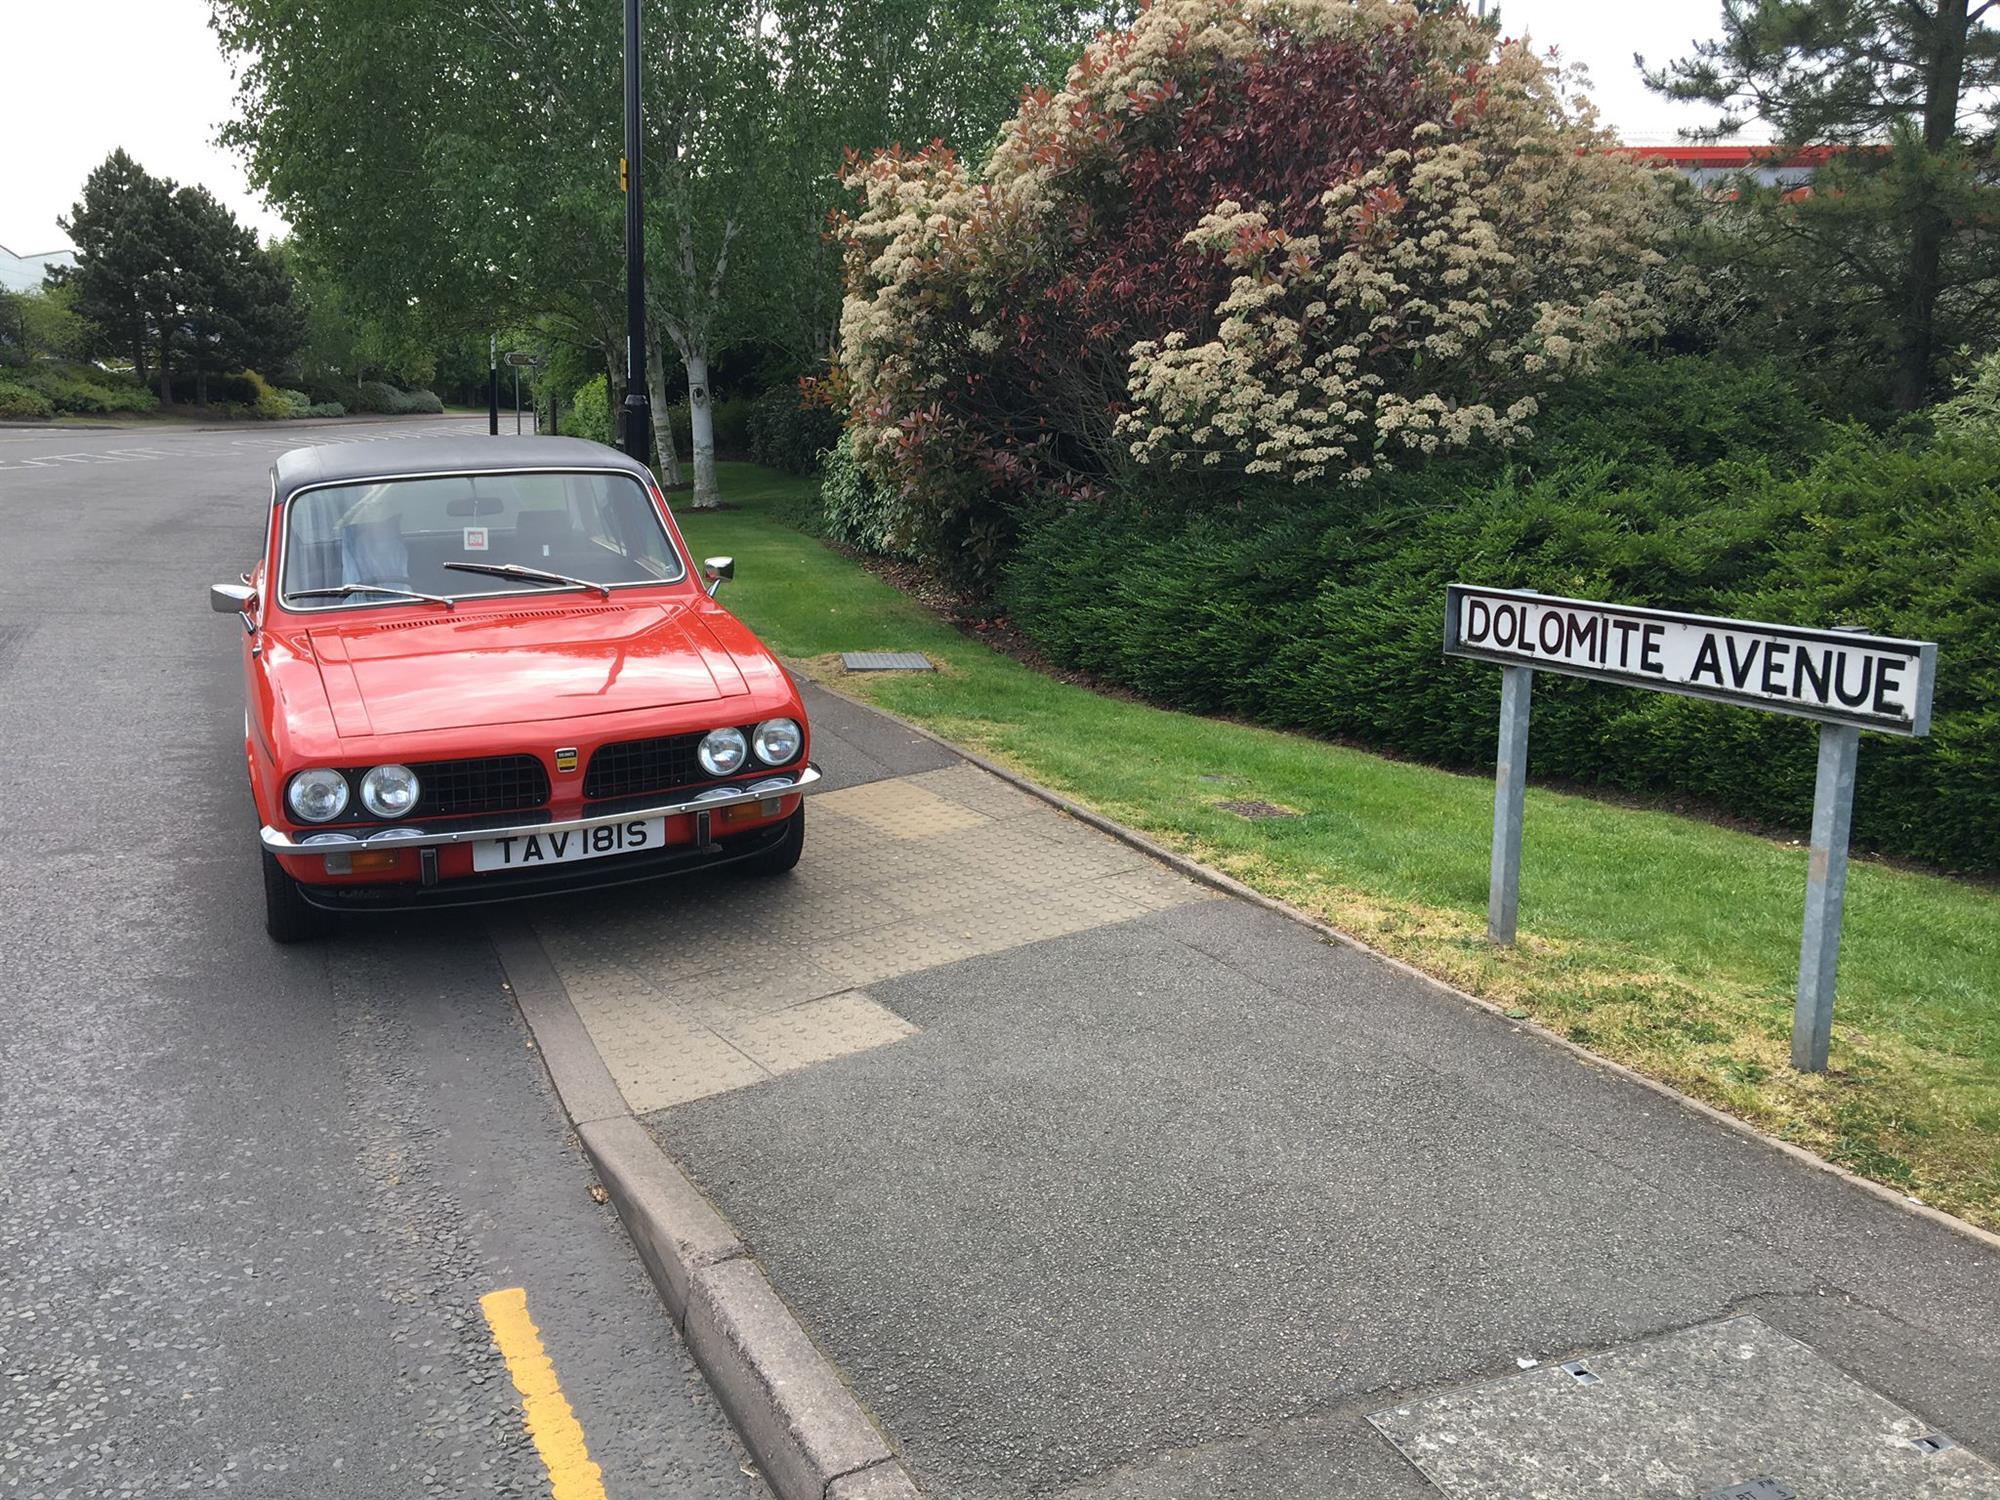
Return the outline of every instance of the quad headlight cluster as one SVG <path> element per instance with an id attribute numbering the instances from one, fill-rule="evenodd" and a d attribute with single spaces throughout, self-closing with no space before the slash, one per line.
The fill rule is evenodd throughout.
<path id="1" fill-rule="evenodd" d="M 326 823 L 340 817 L 348 808 L 352 794 L 347 777 L 337 770 L 322 768 L 303 771 L 292 777 L 285 796 L 291 812 L 303 823 Z M 374 817 L 389 819 L 403 817 L 415 807 L 422 791 L 419 779 L 406 765 L 386 764 L 371 768 L 360 778 L 359 795 L 362 806 Z"/>
<path id="2" fill-rule="evenodd" d="M 697 758 L 703 770 L 713 776 L 729 776 L 743 769 L 753 754 L 758 762 L 773 767 L 788 764 L 798 756 L 803 744 L 803 733 L 797 722 L 789 718 L 776 718 L 759 723 L 748 737 L 736 727 L 719 728 L 705 735 L 697 748 Z"/>

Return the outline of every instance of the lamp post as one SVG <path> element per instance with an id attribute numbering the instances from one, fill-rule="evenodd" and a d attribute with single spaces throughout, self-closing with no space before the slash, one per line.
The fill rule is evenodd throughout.
<path id="1" fill-rule="evenodd" d="M 624 194 L 627 276 L 626 392 L 623 405 L 622 446 L 626 454 L 642 464 L 648 462 L 651 418 L 647 386 L 644 304 L 645 288 L 643 232 L 640 0 L 624 0 L 625 152 L 621 176 Z"/>

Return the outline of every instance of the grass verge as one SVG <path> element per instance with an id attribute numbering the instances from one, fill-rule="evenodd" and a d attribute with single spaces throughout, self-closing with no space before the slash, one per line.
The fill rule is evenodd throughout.
<path id="1" fill-rule="evenodd" d="M 1804 849 L 1691 819 L 1532 788 L 1527 797 L 1520 945 L 1498 952 L 1483 942 L 1492 782 L 1311 740 L 1118 700 L 1056 681 L 980 643 L 781 519 L 810 483 L 743 464 L 722 466 L 730 512 L 679 515 L 698 556 L 730 552 L 739 562 L 729 604 L 776 649 L 823 676 L 1409 962 L 1845 1166 L 1990 1228 L 2000 1228 L 2000 891 L 1862 860 L 1851 865 L 1831 1071 L 1817 1078 L 1794 1073 L 1787 1062 L 1806 869 Z M 935 675 L 844 676 L 834 653 L 870 649 L 920 649 L 941 666 Z M 1219 806 L 1226 801 L 1272 802 L 1301 816 L 1253 822 Z"/>

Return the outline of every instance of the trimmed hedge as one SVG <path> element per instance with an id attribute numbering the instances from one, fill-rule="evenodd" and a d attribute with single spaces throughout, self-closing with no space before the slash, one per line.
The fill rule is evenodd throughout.
<path id="1" fill-rule="evenodd" d="M 1015 621 L 1052 658 L 1181 709 L 1232 714 L 1470 769 L 1492 765 L 1498 672 L 1440 655 L 1444 585 L 1456 580 L 1808 625 L 1854 624 L 1940 643 L 1933 734 L 1921 742 L 1871 736 L 1860 766 L 1853 831 L 1856 845 L 1962 870 L 2000 870 L 2000 438 L 1881 439 L 1820 422 L 1770 372 L 1739 372 L 1689 359 L 1658 362 L 1571 393 L 1512 465 L 1440 464 L 1354 491 L 1311 494 L 1244 491 L 1235 501 L 1134 495 L 1047 509 L 1027 518 L 1000 592 Z M 1816 752 L 1814 728 L 1803 720 L 1539 674 L 1530 759 L 1537 776 L 1638 792 L 1682 795 L 1766 826 L 1803 829 L 1810 819 Z"/>

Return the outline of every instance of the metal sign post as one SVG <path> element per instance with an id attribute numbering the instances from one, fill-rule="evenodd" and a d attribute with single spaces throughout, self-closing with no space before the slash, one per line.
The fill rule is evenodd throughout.
<path id="1" fill-rule="evenodd" d="M 1860 729 L 1917 737 L 1929 732 L 1936 644 L 1867 634 L 1854 629 L 1810 629 L 1453 584 L 1447 590 L 1444 654 L 1494 662 L 1503 668 L 1487 933 L 1491 943 L 1509 945 L 1516 937 L 1530 693 L 1536 669 L 1812 718 L 1821 724 L 1810 861 L 1795 1008 L 1792 1065 L 1803 1071 L 1824 1071 L 1828 1059 Z"/>
<path id="2" fill-rule="evenodd" d="M 1514 944 L 1516 935 L 1526 770 L 1533 669 L 1525 667 L 1503 667 L 1495 792 L 1488 925 L 1488 941 L 1502 946 Z"/>

